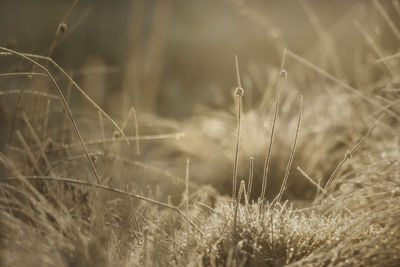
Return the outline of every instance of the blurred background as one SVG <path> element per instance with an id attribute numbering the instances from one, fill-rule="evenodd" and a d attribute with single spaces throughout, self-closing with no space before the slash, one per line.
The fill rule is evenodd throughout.
<path id="1" fill-rule="evenodd" d="M 238 54 L 243 75 L 246 76 L 251 68 L 259 68 L 262 74 L 268 65 L 279 66 L 283 45 L 298 53 L 318 57 L 319 30 L 327 31 L 335 44 L 344 77 L 351 78 L 353 70 L 352 59 L 356 53 L 354 43 L 360 42 L 361 34 L 355 34 L 354 20 L 359 20 L 363 25 L 374 24 L 380 18 L 370 1 L 285 1 L 203 0 L 133 0 L 129 1 L 85 0 L 77 3 L 66 19 L 67 30 L 52 53 L 52 58 L 68 71 L 72 71 L 79 84 L 95 83 L 98 96 L 97 102 L 113 115 L 125 114 L 133 103 L 137 109 L 155 112 L 161 116 L 182 118 L 190 115 L 198 104 L 222 105 L 235 83 L 233 55 Z M 0 0 L 0 44 L 21 51 L 40 54 L 48 53 L 57 29 L 74 1 L 58 1 Z M 313 15 L 318 16 L 315 23 Z M 125 106 L 121 108 L 122 98 Z M 391 43 L 384 42 L 385 47 Z"/>
<path id="2" fill-rule="evenodd" d="M 0 0 L 0 45 L 18 51 L 49 56 L 67 71 L 95 102 L 114 118 L 122 124 L 132 106 L 136 109 L 142 134 L 151 133 L 184 132 L 188 138 L 183 141 L 167 143 L 168 150 L 151 147 L 145 148 L 139 158 L 163 168 L 175 165 L 170 160 L 183 155 L 195 157 L 193 165 L 195 180 L 202 180 L 217 186 L 221 191 L 229 192 L 235 134 L 235 115 L 233 91 L 236 85 L 234 55 L 238 55 L 241 75 L 245 90 L 244 107 L 245 116 L 242 166 L 247 166 L 249 156 L 258 156 L 256 161 L 258 175 L 262 170 L 271 111 L 284 46 L 348 84 L 370 92 L 375 89 L 368 86 L 380 80 L 380 75 L 387 72 L 386 65 L 372 63 L 380 57 L 398 52 L 398 43 L 376 3 L 362 0 L 310 1 L 281 0 L 277 1 L 215 0 L 121 0 L 117 1 L 97 0 L 68 1 L 40 0 Z M 283 96 L 281 125 L 275 162 L 278 175 L 282 178 L 295 129 L 299 93 L 304 94 L 306 109 L 302 142 L 296 164 L 305 163 L 311 173 L 322 179 L 331 171 L 336 161 L 344 154 L 333 149 L 353 143 L 355 137 L 348 125 L 348 120 L 354 117 L 354 128 L 360 122 L 363 128 L 368 121 L 363 120 L 362 108 L 357 101 L 349 103 L 347 94 L 343 94 L 330 81 L 289 58 L 287 62 L 289 92 Z M 88 123 L 80 122 L 86 139 L 100 136 L 97 128 L 87 124 L 98 124 L 97 114 L 88 112 L 87 103 L 73 90 L 70 97 L 73 113 L 82 115 Z M 0 96 L 1 145 L 6 143 L 16 103 L 15 96 Z M 0 69 L 2 73 L 30 71 L 32 66 L 9 57 L 0 57 Z M 380 1 L 379 6 L 385 8 L 395 25 L 399 25 L 400 13 L 398 1 Z M 0 78 L 0 90 L 19 89 L 27 83 L 26 79 Z M 49 127 L 58 125 L 61 119 L 50 112 Z M 47 92 L 55 92 L 38 82 L 29 85 Z M 333 157 L 322 161 L 321 155 L 315 152 L 316 147 Z M 320 147 L 333 135 L 337 139 L 324 150 Z M 306 188 L 300 187 L 298 195 L 311 197 Z M 68 83 L 57 75 L 66 95 Z M 174 168 L 182 170 L 185 161 L 180 159 Z M 247 167 L 242 167 L 241 175 L 246 176 Z M 337 132 L 348 136 L 337 138 Z M 354 116 L 356 108 L 361 113 Z"/>

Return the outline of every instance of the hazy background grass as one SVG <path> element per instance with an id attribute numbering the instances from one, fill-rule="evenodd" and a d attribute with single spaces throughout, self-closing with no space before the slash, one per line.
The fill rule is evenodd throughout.
<path id="1" fill-rule="evenodd" d="M 196 106 L 213 104 L 219 107 L 230 101 L 228 88 L 234 86 L 232 76 L 233 70 L 232 55 L 237 54 L 240 58 L 245 83 L 251 68 L 258 68 L 263 76 L 268 67 L 279 65 L 283 45 L 296 52 L 305 55 L 312 59 L 324 60 L 318 56 L 326 51 L 318 49 L 320 43 L 318 34 L 310 23 L 310 18 L 298 1 L 120 1 L 114 2 L 102 1 L 81 1 L 67 19 L 68 29 L 67 36 L 54 51 L 53 58 L 68 71 L 81 72 L 84 66 L 105 65 L 111 72 L 103 77 L 104 99 L 99 99 L 108 112 L 121 116 L 132 103 L 140 110 L 152 111 L 162 116 L 182 118 L 191 115 Z M 13 45 L 18 50 L 43 54 L 48 50 L 60 22 L 73 1 L 5 1 L 1 4 L 1 45 Z M 322 27 L 327 30 L 338 52 L 337 56 L 346 78 L 352 82 L 354 78 L 354 59 L 358 49 L 352 44 L 361 42 L 363 36 L 355 33 L 354 20 L 359 20 L 366 28 L 382 20 L 369 1 L 337 1 L 333 2 L 309 1 L 309 4 L 317 15 Z M 380 36 L 389 36 L 381 42 L 385 48 L 396 49 L 387 27 L 375 33 Z M 114 108 L 125 91 L 130 91 L 131 100 L 125 110 Z M 80 82 L 84 77 L 77 75 L 76 79 Z M 14 63 L 14 68 L 18 68 L 18 63 Z"/>

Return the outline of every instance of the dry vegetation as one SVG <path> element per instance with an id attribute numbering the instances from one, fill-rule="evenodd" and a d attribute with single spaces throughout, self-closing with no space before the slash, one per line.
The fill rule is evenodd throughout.
<path id="1" fill-rule="evenodd" d="M 360 51 L 354 61 L 355 70 L 351 73 L 345 73 L 332 37 L 321 25 L 311 5 L 302 0 L 301 5 L 317 32 L 320 45 L 314 48 L 314 53 L 324 58 L 309 59 L 294 52 L 288 44 L 285 49 L 278 39 L 276 44 L 281 52 L 281 66 L 270 67 L 266 74 L 253 66 L 247 68 L 236 60 L 236 73 L 232 73 L 233 88 L 223 89 L 229 92 L 231 104 L 220 107 L 203 107 L 183 121 L 168 119 L 131 107 L 120 121 L 109 116 L 91 98 L 89 89 L 81 88 L 70 74 L 50 58 L 65 32 L 66 22 L 77 0 L 58 26 L 55 38 L 45 56 L 24 53 L 0 46 L 1 60 L 22 62 L 23 72 L 1 72 L 0 79 L 23 81 L 21 88 L 0 90 L 1 107 L 9 123 L 1 125 L 2 138 L 8 140 L 0 153 L 0 261 L 2 266 L 334 266 L 400 266 L 400 198 L 399 99 L 400 85 L 399 32 L 400 10 L 398 0 L 383 6 L 382 2 L 372 1 L 372 9 L 380 19 L 374 26 L 388 31 L 382 38 L 360 22 L 352 25 L 354 33 L 363 36 L 363 42 L 351 44 Z M 261 23 L 254 10 L 239 1 L 226 2 L 256 23 Z M 71 105 L 78 93 L 84 107 L 78 109 Z M 389 41 L 395 43 L 396 51 L 384 44 Z"/>

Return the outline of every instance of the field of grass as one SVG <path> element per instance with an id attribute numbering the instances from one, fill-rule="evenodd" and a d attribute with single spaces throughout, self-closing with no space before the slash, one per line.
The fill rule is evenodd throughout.
<path id="1" fill-rule="evenodd" d="M 126 53 L 115 56 L 115 61 L 89 53 L 76 62 L 83 52 L 75 43 L 86 42 L 79 30 L 90 15 L 101 17 L 94 1 L 92 7 L 78 0 L 58 6 L 61 15 L 50 40 L 44 47 L 34 48 L 0 39 L 0 266 L 389 266 L 400 266 L 400 3 L 396 1 L 363 1 L 353 4 L 341 0 L 331 15 L 324 4 L 313 1 L 241 1 L 237 0 L 190 2 L 212 26 L 198 27 L 197 16 L 184 1 L 133 1 L 128 4 Z M 294 14 L 284 18 L 282 24 L 271 22 L 267 9 Z M 218 25 L 222 25 L 223 37 L 233 34 L 233 40 L 220 40 L 227 48 L 212 48 L 218 38 Z M 194 27 L 189 41 L 183 37 L 189 31 L 177 21 L 177 17 Z M 245 37 L 267 45 L 262 48 L 245 43 Z M 0 4 L 0 9 L 20 10 L 7 1 Z M 199 42 L 193 50 L 184 44 Z"/>

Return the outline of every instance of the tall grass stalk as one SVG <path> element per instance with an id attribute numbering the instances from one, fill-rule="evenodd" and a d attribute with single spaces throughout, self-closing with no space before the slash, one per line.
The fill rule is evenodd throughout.
<path id="1" fill-rule="evenodd" d="M 283 193 L 286 187 L 287 182 L 292 164 L 294 157 L 294 156 L 296 149 L 297 141 L 299 133 L 303 110 L 303 97 L 304 96 L 300 95 L 300 100 L 299 115 L 297 123 L 296 131 L 292 147 L 290 156 L 287 165 L 284 178 L 279 192 L 276 199 L 278 203 L 279 202 L 280 202 Z"/>
<path id="2" fill-rule="evenodd" d="M 277 121 L 280 102 L 281 93 L 285 85 L 285 84 L 287 77 L 287 73 L 285 69 L 284 69 L 286 54 L 286 48 L 284 48 L 282 58 L 280 69 L 280 74 L 278 88 L 278 92 L 276 97 L 275 104 L 274 115 L 272 125 L 268 149 L 267 154 L 265 159 L 263 175 L 262 182 L 262 186 L 260 198 L 263 202 L 266 194 L 267 183 L 268 177 L 269 164 L 271 156 L 272 149 L 274 141 L 275 129 Z"/>
<path id="3" fill-rule="evenodd" d="M 234 94 L 237 98 L 238 99 L 237 110 L 237 125 L 235 152 L 234 160 L 233 177 L 232 201 L 233 206 L 235 205 L 237 196 L 237 181 L 238 171 L 239 149 L 240 139 L 241 127 L 242 105 L 242 99 L 244 95 L 244 90 L 241 85 L 240 75 L 239 68 L 238 59 L 236 55 L 234 56 L 235 60 L 236 73 L 237 81 L 237 87 L 234 92 Z"/>
<path id="4" fill-rule="evenodd" d="M 251 195 L 251 193 L 253 185 L 254 167 L 254 161 L 253 157 L 250 157 L 249 162 L 249 168 L 248 185 L 247 194 L 246 203 L 249 204 Z"/>
<path id="5" fill-rule="evenodd" d="M 186 162 L 186 166 L 185 183 L 185 189 L 186 193 L 185 197 L 186 201 L 186 217 L 189 218 L 189 177 L 190 173 L 189 172 L 190 166 L 190 162 L 189 157 Z M 186 220 L 186 242 L 188 247 L 189 247 L 190 237 L 190 231 L 189 224 L 189 220 Z"/>

